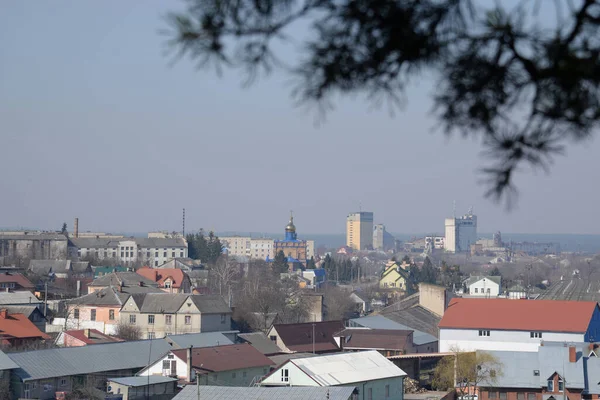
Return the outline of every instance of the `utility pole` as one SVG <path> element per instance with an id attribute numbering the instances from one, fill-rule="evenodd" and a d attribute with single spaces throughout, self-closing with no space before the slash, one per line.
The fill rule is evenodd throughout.
<path id="1" fill-rule="evenodd" d="M 48 288 L 48 284 L 46 279 L 45 284 L 45 288 L 44 305 L 44 317 L 48 316 L 47 315 L 47 302 Z"/>
<path id="2" fill-rule="evenodd" d="M 313 354 L 315 354 L 315 324 L 313 321 L 312 328 L 312 346 Z"/>

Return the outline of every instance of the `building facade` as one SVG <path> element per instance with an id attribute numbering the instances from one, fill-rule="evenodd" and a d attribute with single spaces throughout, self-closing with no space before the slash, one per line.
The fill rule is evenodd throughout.
<path id="1" fill-rule="evenodd" d="M 368 250 L 373 248 L 373 229 L 374 231 L 373 222 L 373 212 L 358 212 L 352 213 L 347 216 L 346 227 L 346 245 L 354 250 Z"/>
<path id="2" fill-rule="evenodd" d="M 306 240 L 301 240 L 297 238 L 296 228 L 293 222 L 293 216 L 290 216 L 290 219 L 285 229 L 285 238 L 282 240 L 274 240 L 274 246 L 273 253 L 275 257 L 281 250 L 288 259 L 288 263 L 299 263 L 305 266 L 308 259 L 308 246 Z"/>
<path id="3" fill-rule="evenodd" d="M 444 249 L 449 252 L 455 253 L 466 252 L 470 252 L 470 246 L 477 243 L 477 217 L 470 212 L 458 218 L 447 218 L 445 221 L 445 228 Z"/>
<path id="4" fill-rule="evenodd" d="M 67 258 L 67 245 L 68 241 L 65 235 L 58 233 L 17 232 L 0 232 L 0 257 L 5 257 L 10 260 L 19 259 L 28 259 L 63 260 Z"/>
<path id="5" fill-rule="evenodd" d="M 491 298 L 498 297 L 501 292 L 502 276 L 473 276 L 464 281 L 464 286 L 467 288 L 465 293 L 472 297 L 482 297 Z"/>

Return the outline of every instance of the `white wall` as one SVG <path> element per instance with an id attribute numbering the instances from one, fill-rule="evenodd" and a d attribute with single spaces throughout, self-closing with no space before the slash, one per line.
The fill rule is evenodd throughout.
<path id="1" fill-rule="evenodd" d="M 295 365 L 292 363 L 287 363 L 277 369 L 261 382 L 261 386 L 307 386 L 316 387 L 320 386 L 318 383 L 307 375 Z M 281 379 L 281 370 L 288 369 L 289 380 L 286 382 Z"/>
<path id="2" fill-rule="evenodd" d="M 482 278 L 476 282 L 469 285 L 469 296 L 488 297 L 497 297 L 500 292 L 500 286 L 495 282 L 487 278 Z M 475 293 L 475 289 L 477 289 L 477 293 Z M 489 293 L 487 292 L 489 288 Z"/>
<path id="3" fill-rule="evenodd" d="M 490 330 L 490 336 L 479 336 L 479 330 L 455 329 L 440 329 L 439 352 L 452 352 L 455 348 L 463 351 L 486 350 L 509 351 L 519 351 L 536 352 L 542 341 L 579 342 L 584 342 L 584 334 L 562 333 L 542 332 L 542 338 L 530 338 L 530 331 L 510 331 Z"/>
<path id="4" fill-rule="evenodd" d="M 165 374 L 163 375 L 163 370 L 162 368 L 164 359 L 170 361 L 175 360 L 176 364 L 176 370 L 178 379 L 187 380 L 187 362 L 174 355 L 172 359 L 167 358 L 172 353 L 168 353 L 159 360 L 153 364 L 148 368 L 139 372 L 138 375 L 140 376 L 157 375 L 162 376 L 170 376 L 170 370 L 165 372 Z"/>

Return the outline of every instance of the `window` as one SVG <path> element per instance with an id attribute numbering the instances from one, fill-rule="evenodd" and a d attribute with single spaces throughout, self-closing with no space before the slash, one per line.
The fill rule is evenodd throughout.
<path id="1" fill-rule="evenodd" d="M 186 325 L 190 325 L 191 323 L 191 316 L 185 316 L 185 323 Z"/>
<path id="2" fill-rule="evenodd" d="M 172 323 L 172 316 L 170 315 L 165 315 L 165 324 L 167 325 L 171 325 Z"/>
<path id="3" fill-rule="evenodd" d="M 517 400 L 525 400 L 525 393 L 518 392 L 517 395 Z"/>
<path id="4" fill-rule="evenodd" d="M 542 338 L 542 332 L 530 332 L 530 338 Z"/>
<path id="5" fill-rule="evenodd" d="M 180 258 L 183 258 L 184 257 L 184 253 L 182 252 L 180 252 Z"/>
<path id="6" fill-rule="evenodd" d="M 30 398 L 30 385 L 28 383 L 24 383 L 23 385 L 24 393 L 25 398 Z"/>
<path id="7" fill-rule="evenodd" d="M 527 400 L 536 400 L 536 394 L 534 393 L 528 393 L 527 396 Z"/>
<path id="8" fill-rule="evenodd" d="M 159 257 L 159 253 L 157 252 L 155 252 L 155 257 L 158 258 Z"/>
<path id="9" fill-rule="evenodd" d="M 235 379 L 236 377 L 236 372 L 233 372 L 232 375 L 232 379 Z"/>
<path id="10" fill-rule="evenodd" d="M 273 335 L 272 335 L 269 337 L 271 341 L 275 341 L 277 340 L 277 336 Z"/>
<path id="11" fill-rule="evenodd" d="M 172 258 L 175 258 L 175 254 L 176 254 L 173 250 L 172 254 Z"/>
<path id="12" fill-rule="evenodd" d="M 289 380 L 289 370 L 287 369 L 282 369 L 281 372 L 281 381 L 284 382 L 288 382 Z"/>
<path id="13" fill-rule="evenodd" d="M 475 288 L 474 291 L 476 293 L 478 293 L 478 288 Z"/>
<path id="14" fill-rule="evenodd" d="M 74 319 L 79 319 L 79 309 L 74 309 L 73 316 Z"/>
<path id="15" fill-rule="evenodd" d="M 155 315 L 148 315 L 148 323 L 149 325 L 153 325 L 155 321 Z"/>
<path id="16" fill-rule="evenodd" d="M 167 256 L 167 252 L 165 252 L 167 251 L 163 252 L 163 257 L 166 258 Z"/>
<path id="17" fill-rule="evenodd" d="M 109 312 L 109 320 L 114 320 L 115 318 L 115 311 L 114 309 L 110 309 Z"/>
<path id="18" fill-rule="evenodd" d="M 389 391 L 390 393 L 389 389 L 390 389 L 389 385 L 386 385 L 385 388 L 385 398 L 389 398 Z"/>
<path id="19" fill-rule="evenodd" d="M 491 399 L 496 399 L 497 397 L 497 392 L 495 391 L 492 391 L 488 392 L 488 398 Z"/>
<path id="20" fill-rule="evenodd" d="M 373 397 L 372 388 L 368 388 L 368 400 L 373 400 Z"/>
<path id="21" fill-rule="evenodd" d="M 502 391 L 500 392 L 499 393 L 499 400 L 507 400 L 507 392 Z"/>
<path id="22" fill-rule="evenodd" d="M 479 336 L 485 336 L 489 337 L 490 335 L 490 331 L 488 330 L 479 330 Z"/>
<path id="23" fill-rule="evenodd" d="M 164 287 L 167 288 L 171 288 L 172 284 L 171 285 L 171 281 L 165 281 L 164 283 Z"/>
<path id="24" fill-rule="evenodd" d="M 171 361 L 169 360 L 163 360 L 162 365 L 162 369 L 165 370 L 170 370 L 170 365 Z M 521 400 L 520 398 L 519 400 Z"/>
<path id="25" fill-rule="evenodd" d="M 222 324 L 226 322 L 226 314 L 222 314 L 220 315 L 221 319 L 221 322 Z"/>
<path id="26" fill-rule="evenodd" d="M 155 263 L 155 266 L 158 266 L 158 261 L 155 261 L 154 265 Z"/>
<path id="27" fill-rule="evenodd" d="M 147 252 L 146 253 L 146 258 L 150 258 L 151 254 L 149 251 Z"/>
<path id="28" fill-rule="evenodd" d="M 66 378 L 61 378 L 60 382 L 60 386 L 63 387 L 67 385 L 67 381 Z"/>
<path id="29" fill-rule="evenodd" d="M 550 392 L 554 392 L 554 381 L 552 380 L 548 380 L 547 391 Z"/>
<path id="30" fill-rule="evenodd" d="M 121 252 L 120 255 L 121 253 L 121 258 L 124 258 L 124 253 L 122 250 Z"/>
<path id="31" fill-rule="evenodd" d="M 155 333 L 156 332 L 148 332 L 147 337 L 149 339 L 154 339 L 156 338 Z"/>
<path id="32" fill-rule="evenodd" d="M 562 379 L 559 379 L 558 382 L 558 391 L 561 392 L 564 390 L 564 383 Z"/>
<path id="33" fill-rule="evenodd" d="M 90 316 L 91 321 L 96 321 L 96 309 L 92 309 L 91 312 L 91 318 Z"/>
<path id="34" fill-rule="evenodd" d="M 247 376 L 247 372 L 245 371 L 243 371 L 243 378 L 246 378 Z"/>
<path id="35" fill-rule="evenodd" d="M 136 315 L 130 315 L 129 318 L 129 323 L 133 325 L 137 324 L 136 323 Z"/>
<path id="36" fill-rule="evenodd" d="M 490 294 L 490 288 L 487 288 L 487 293 Z"/>

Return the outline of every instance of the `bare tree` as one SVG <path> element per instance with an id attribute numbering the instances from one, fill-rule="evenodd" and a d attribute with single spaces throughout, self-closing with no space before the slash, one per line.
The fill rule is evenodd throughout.
<path id="1" fill-rule="evenodd" d="M 219 290 L 219 295 L 223 295 L 223 291 L 230 289 L 232 284 L 240 275 L 240 265 L 235 259 L 229 258 L 226 256 L 221 256 L 210 270 L 210 274 L 214 280 L 214 286 Z"/>
<path id="2" fill-rule="evenodd" d="M 140 340 L 142 337 L 142 333 L 140 327 L 136 325 L 131 325 L 121 321 L 116 325 L 115 332 L 114 336 L 127 341 L 131 341 Z"/>
<path id="3" fill-rule="evenodd" d="M 329 287 L 323 292 L 326 311 L 326 320 L 340 320 L 345 318 L 348 313 L 354 311 L 355 305 L 350 298 L 350 293 L 337 287 Z"/>

